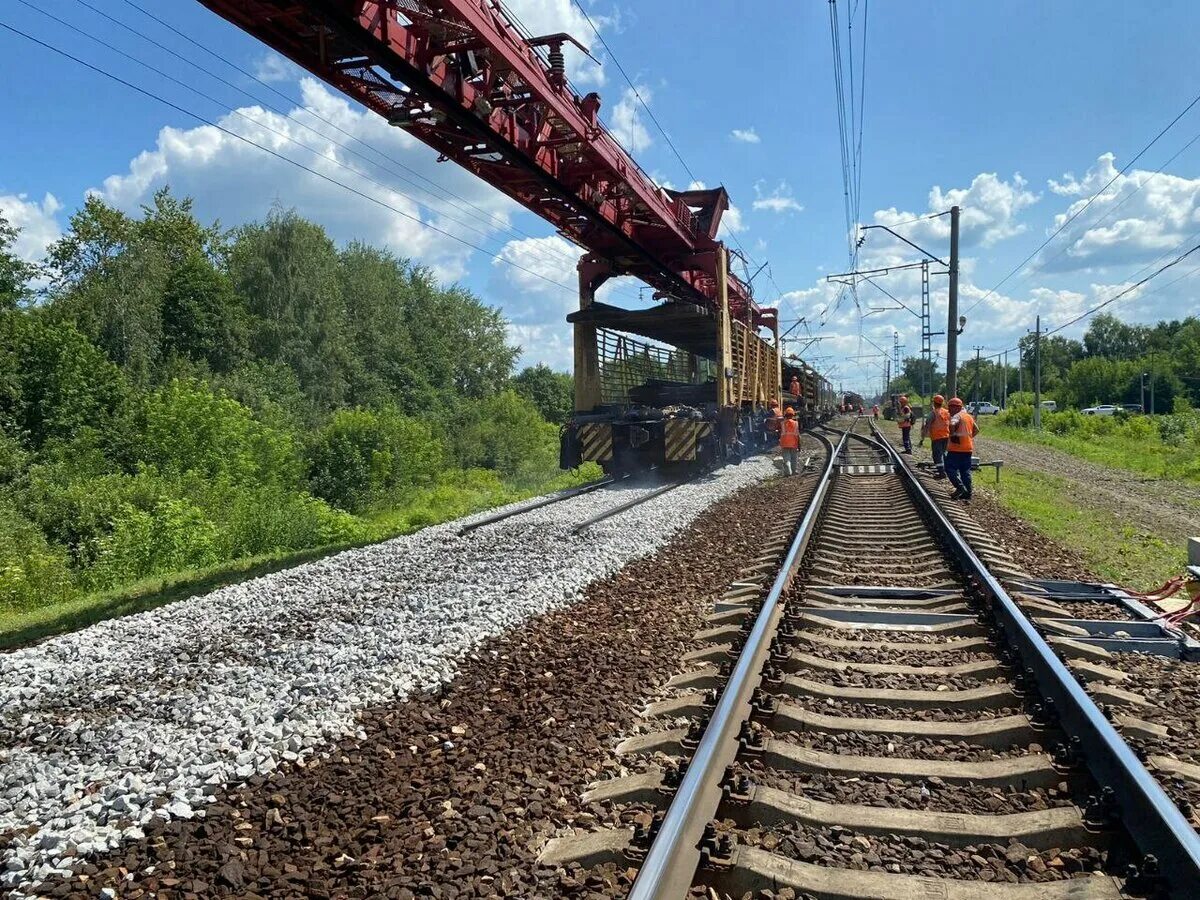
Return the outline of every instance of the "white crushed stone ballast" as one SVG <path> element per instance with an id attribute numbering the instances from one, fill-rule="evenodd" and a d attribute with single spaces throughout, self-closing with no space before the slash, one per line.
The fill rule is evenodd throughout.
<path id="1" fill-rule="evenodd" d="M 109 621 L 0 656 L 0 834 L 10 834 L 0 867 L 0 886 L 21 893 L 52 874 L 69 872 L 75 858 L 108 850 L 143 836 L 142 826 L 151 820 L 203 816 L 203 806 L 222 788 L 306 756 L 339 737 L 356 734 L 355 713 L 368 704 L 399 700 L 453 679 L 458 661 L 482 641 L 541 613 L 575 602 L 589 584 L 658 549 L 713 503 L 774 473 L 772 461 L 760 457 L 700 478 L 572 536 L 572 526 L 649 488 L 598 491 L 550 505 L 458 538 L 456 530 L 475 516 L 259 578 L 140 614 Z"/>

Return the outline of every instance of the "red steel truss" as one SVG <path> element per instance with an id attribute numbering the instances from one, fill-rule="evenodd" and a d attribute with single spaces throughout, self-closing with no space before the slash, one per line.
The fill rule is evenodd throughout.
<path id="1" fill-rule="evenodd" d="M 723 188 L 678 192 L 659 188 L 604 128 L 598 116 L 601 103 L 598 94 L 577 95 L 566 80 L 562 49 L 568 34 L 527 37 L 493 0 L 203 0 L 207 7 L 370 109 L 472 172 L 548 222 L 576 244 L 611 263 L 613 273 L 635 275 L 667 297 L 698 302 L 715 311 L 717 303 L 717 230 L 729 199 Z M 730 274 L 728 292 L 731 316 L 754 326 L 772 327 L 777 314 L 754 303 L 746 284 Z"/>

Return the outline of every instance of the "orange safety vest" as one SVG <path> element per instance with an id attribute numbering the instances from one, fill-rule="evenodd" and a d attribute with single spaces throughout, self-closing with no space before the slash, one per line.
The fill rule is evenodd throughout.
<path id="1" fill-rule="evenodd" d="M 793 418 L 783 419 L 780 432 L 780 447 L 783 449 L 799 449 L 800 424 Z"/>
<path id="2" fill-rule="evenodd" d="M 973 452 L 974 448 L 973 437 L 977 429 L 973 417 L 965 411 L 961 411 L 951 419 L 952 430 L 950 435 L 949 452 Z"/>
<path id="3" fill-rule="evenodd" d="M 950 437 L 950 415 L 948 410 L 944 408 L 935 408 L 933 412 L 933 421 L 929 430 L 929 436 L 931 440 L 945 439 Z"/>
<path id="4" fill-rule="evenodd" d="M 772 410 L 766 424 L 767 430 L 771 433 L 778 433 L 780 429 L 781 418 L 778 410 Z"/>

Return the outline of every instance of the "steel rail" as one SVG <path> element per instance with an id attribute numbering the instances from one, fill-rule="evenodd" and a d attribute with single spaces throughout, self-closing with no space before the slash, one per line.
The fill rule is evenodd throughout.
<path id="1" fill-rule="evenodd" d="M 871 423 L 873 432 L 935 527 L 942 533 L 950 550 L 968 575 L 992 598 L 991 607 L 1026 671 L 1031 671 L 1044 697 L 1053 701 L 1055 712 L 1068 735 L 1078 738 L 1080 756 L 1101 787 L 1112 787 L 1120 814 L 1134 842 L 1145 855 L 1152 856 L 1167 884 L 1169 897 L 1193 896 L 1200 887 L 1200 837 L 1058 656 L 960 534 L 899 454 Z"/>
<path id="2" fill-rule="evenodd" d="M 584 530 L 609 518 L 661 495 L 689 483 L 699 477 L 698 473 L 687 478 L 661 486 L 642 496 L 622 503 L 584 521 L 573 528 L 572 533 L 578 535 Z"/>
<path id="3" fill-rule="evenodd" d="M 677 900 L 689 894 L 701 857 L 700 844 L 704 829 L 715 815 L 722 796 L 722 780 L 725 769 L 737 756 L 739 728 L 748 718 L 753 691 L 760 683 L 763 666 L 783 611 L 782 596 L 792 580 L 820 516 L 839 452 L 847 440 L 845 431 L 836 448 L 828 438 L 809 431 L 829 449 L 829 458 L 778 574 L 760 610 L 731 675 L 715 705 L 714 710 L 628 896 L 629 900 Z"/>
<path id="4" fill-rule="evenodd" d="M 499 512 L 463 526 L 457 532 L 458 536 L 463 536 L 479 528 L 519 515 L 532 511 L 557 502 L 586 494 L 630 477 L 626 475 L 619 477 L 609 476 L 582 486 L 567 489 L 539 499 L 515 509 Z"/>

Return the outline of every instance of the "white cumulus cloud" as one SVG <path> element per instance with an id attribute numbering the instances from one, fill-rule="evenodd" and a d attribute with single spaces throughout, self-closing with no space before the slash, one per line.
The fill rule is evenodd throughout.
<path id="1" fill-rule="evenodd" d="M 268 51 L 256 61 L 254 74 L 259 80 L 269 83 L 275 83 L 289 81 L 297 81 L 304 76 L 304 71 L 279 54 L 272 51 Z"/>
<path id="2" fill-rule="evenodd" d="M 312 78 L 301 81 L 302 105 L 282 116 L 252 105 L 216 120 L 225 131 L 209 126 L 161 129 L 155 146 L 132 159 L 128 172 L 106 178 L 97 193 L 121 209 L 134 212 L 159 188 L 168 184 L 176 194 L 194 197 L 199 218 L 238 223 L 263 218 L 277 202 L 323 225 L 335 240 L 363 239 L 430 266 L 440 277 L 451 280 L 463 277 L 472 250 L 448 234 L 477 245 L 487 244 L 506 223 L 516 206 L 500 193 L 457 166 L 437 164 L 435 153 L 372 113 L 354 107 Z M 314 113 L 380 152 L 374 155 L 318 119 Z M 450 200 L 422 179 L 430 179 L 460 199 Z M 302 170 L 284 160 L 295 160 L 312 171 Z M 352 147 L 379 165 L 350 153 Z"/>
<path id="3" fill-rule="evenodd" d="M 761 139 L 753 126 L 747 129 L 732 129 L 731 133 L 731 137 L 736 141 L 755 144 L 761 143 Z"/>
<path id="4" fill-rule="evenodd" d="M 754 186 L 756 197 L 752 205 L 754 210 L 778 213 L 793 212 L 802 212 L 804 207 L 792 197 L 791 189 L 786 181 L 780 181 L 769 195 L 763 193 L 761 182 Z"/>
<path id="5" fill-rule="evenodd" d="M 1057 196 L 1070 198 L 1069 206 L 1054 217 L 1051 233 L 1077 216 L 1038 256 L 1035 269 L 1050 272 L 1098 269 L 1150 260 L 1183 244 L 1200 226 L 1200 178 L 1191 179 L 1168 173 L 1134 169 L 1121 175 L 1112 153 L 1104 153 L 1081 179 L 1069 173 L 1060 180 L 1049 180 L 1049 188 Z"/>
<path id="6" fill-rule="evenodd" d="M 44 257 L 47 245 L 61 237 L 61 229 L 57 216 L 63 205 L 53 194 L 46 193 L 41 201 L 31 200 L 24 194 L 0 195 L 0 215 L 20 231 L 12 251 L 26 262 L 38 262 Z"/>
<path id="7" fill-rule="evenodd" d="M 653 97 L 651 91 L 643 85 L 626 89 L 612 111 L 609 122 L 610 131 L 622 146 L 631 153 L 635 154 L 649 147 L 653 141 L 641 115 L 642 110 L 638 95 L 648 105 Z"/>
<path id="8" fill-rule="evenodd" d="M 960 222 L 960 241 L 964 247 L 976 244 L 988 246 L 1021 233 L 1028 227 L 1018 218 L 1021 212 L 1038 201 L 1040 196 L 1028 189 L 1027 181 L 1018 173 L 1006 182 L 995 173 L 982 173 L 974 177 L 969 187 L 945 190 L 935 185 L 929 193 L 927 209 L 920 212 L 904 211 L 893 208 L 877 210 L 874 214 L 875 224 L 895 226 L 899 223 L 907 223 L 897 229 L 916 242 L 936 252 L 939 246 L 948 253 L 950 217 L 924 218 L 916 222 L 908 222 L 921 216 L 945 212 L 955 205 L 961 207 Z"/>

